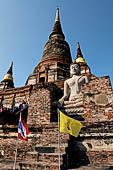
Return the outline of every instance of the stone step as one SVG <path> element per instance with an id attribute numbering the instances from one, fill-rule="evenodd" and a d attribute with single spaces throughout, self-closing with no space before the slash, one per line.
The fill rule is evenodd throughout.
<path id="1" fill-rule="evenodd" d="M 50 144 L 48 145 L 36 144 L 35 148 L 36 147 L 58 147 L 58 144 Z M 67 147 L 68 145 L 68 143 L 60 143 L 60 147 Z"/>
<path id="2" fill-rule="evenodd" d="M 0 170 L 12 170 L 14 165 L 14 160 L 12 160 L 0 159 Z M 15 170 L 18 170 L 17 166 Z"/>
<path id="3" fill-rule="evenodd" d="M 47 138 L 46 136 L 44 140 L 44 137 L 39 139 L 41 140 L 39 142 L 44 144 L 42 145 L 49 145 L 51 143 L 58 145 L 58 140 L 57 139 Z M 68 141 L 67 139 L 60 139 L 60 142 L 65 144 L 69 142 Z"/>
<path id="4" fill-rule="evenodd" d="M 25 162 L 20 162 L 19 165 L 19 169 L 22 170 L 58 170 L 58 163 L 54 163 L 40 162 L 33 162 L 25 161 L 27 162 L 23 161 Z"/>
<path id="5" fill-rule="evenodd" d="M 49 163 L 54 162 L 54 163 L 58 163 L 59 156 L 58 151 L 54 153 L 50 152 L 52 153 L 40 153 L 35 151 L 33 152 L 27 152 L 25 158 L 24 156 L 24 160 L 28 161 L 27 160 L 29 159 L 31 161 L 37 161 Z M 62 164 L 63 160 L 63 156 L 65 153 L 66 152 L 61 152 L 60 150 L 60 159 Z"/>
<path id="6" fill-rule="evenodd" d="M 48 153 L 39 155 L 38 161 L 43 162 L 49 163 L 53 162 L 54 163 L 58 163 L 59 161 L 59 157 L 58 153 L 49 153 L 47 154 Z M 63 154 L 64 153 L 60 154 L 60 161 L 62 165 L 63 162 Z"/>
<path id="7" fill-rule="evenodd" d="M 38 145 L 40 146 L 37 145 L 35 148 L 35 152 L 36 151 L 39 153 L 57 153 L 58 151 L 58 144 L 53 144 L 55 145 L 47 146 L 42 146 Z M 65 153 L 65 150 L 68 145 L 69 144 L 63 144 L 65 145 L 60 145 L 60 151 L 61 153 Z"/>

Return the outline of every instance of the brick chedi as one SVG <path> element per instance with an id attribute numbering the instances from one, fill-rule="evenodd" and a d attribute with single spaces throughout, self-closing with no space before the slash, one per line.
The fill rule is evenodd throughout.
<path id="1" fill-rule="evenodd" d="M 28 78 L 27 83 L 27 84 L 31 84 L 33 81 L 38 83 L 41 82 L 52 82 L 63 79 L 67 78 L 70 76 L 69 71 L 70 63 L 72 62 L 69 45 L 68 44 L 65 40 L 65 37 L 62 31 L 59 15 L 59 8 L 58 10 L 57 8 L 55 21 L 52 33 L 50 34 L 49 39 L 45 45 L 41 61 L 35 68 L 33 74 Z"/>
<path id="2" fill-rule="evenodd" d="M 0 89 L 4 89 L 13 88 L 14 86 L 13 78 L 12 73 L 13 62 L 12 62 L 10 67 L 7 73 L 4 77 L 0 84 Z"/>
<path id="3" fill-rule="evenodd" d="M 65 40 L 65 37 L 62 30 L 59 17 L 59 10 L 57 9 L 55 22 L 52 33 L 50 34 L 48 42 L 45 45 L 41 61 L 35 68 L 33 73 L 28 78 L 24 87 L 14 88 L 12 73 L 12 65 L 0 85 L 0 169 L 13 169 L 13 165 L 15 156 L 18 131 L 18 124 L 20 111 L 18 106 L 25 101 L 28 107 L 23 108 L 22 116 L 29 129 L 28 142 L 18 140 L 18 147 L 16 169 L 21 170 L 59 170 L 58 159 L 58 115 L 57 111 L 58 105 L 58 101 L 63 95 L 63 88 L 64 80 L 70 77 L 69 71 L 71 62 L 72 62 L 69 45 Z M 113 169 L 113 92 L 109 76 L 99 77 L 93 75 L 82 54 L 79 43 L 78 44 L 76 61 L 81 65 L 81 74 L 88 76 L 89 82 L 82 86 L 83 99 L 82 103 L 82 107 L 77 106 L 65 109 L 66 114 L 81 121 L 84 126 L 81 130 L 79 136 L 76 138 L 68 134 L 60 133 L 60 170 L 67 170 L 74 169 L 83 170 L 107 170 Z"/>

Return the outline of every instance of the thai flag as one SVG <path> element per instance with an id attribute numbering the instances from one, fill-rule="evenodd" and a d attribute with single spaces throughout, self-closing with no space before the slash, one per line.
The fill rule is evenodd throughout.
<path id="1" fill-rule="evenodd" d="M 27 141 L 27 136 L 29 133 L 29 132 L 28 128 L 23 119 L 21 115 L 21 112 L 20 114 L 20 118 L 18 126 L 18 137 L 22 140 Z"/>

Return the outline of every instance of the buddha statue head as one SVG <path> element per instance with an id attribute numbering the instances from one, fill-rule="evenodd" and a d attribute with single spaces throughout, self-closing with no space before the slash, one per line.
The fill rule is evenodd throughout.
<path id="1" fill-rule="evenodd" d="M 70 72 L 71 76 L 76 75 L 80 75 L 81 71 L 80 64 L 75 61 L 70 65 Z"/>

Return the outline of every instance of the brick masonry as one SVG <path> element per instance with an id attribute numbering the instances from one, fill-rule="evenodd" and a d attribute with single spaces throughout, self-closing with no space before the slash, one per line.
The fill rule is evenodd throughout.
<path id="1" fill-rule="evenodd" d="M 61 81 L 57 81 L 56 83 L 40 84 L 18 88 L 5 90 L 0 92 L 0 97 L 1 103 L 5 107 L 12 108 L 10 107 L 18 106 L 23 100 L 27 101 L 30 97 L 30 103 L 28 109 L 23 113 L 23 117 L 27 124 L 29 128 L 30 133 L 28 137 L 28 142 L 19 141 L 18 147 L 17 164 L 17 168 L 19 167 L 22 169 L 47 169 L 51 170 L 55 169 L 58 170 L 58 133 L 57 112 L 56 108 L 53 107 L 52 103 L 62 96 L 63 84 L 63 80 Z M 95 169 L 95 167 L 101 168 L 105 169 L 111 167 L 113 163 L 113 132 L 113 93 L 109 77 L 100 77 L 98 78 L 90 74 L 90 80 L 88 84 L 83 86 L 83 92 L 87 95 L 105 94 L 108 98 L 108 103 L 106 106 L 102 106 L 98 105 L 93 102 L 87 102 L 85 97 L 83 101 L 84 105 L 84 112 L 82 122 L 84 126 L 82 129 L 78 138 L 74 138 L 66 134 L 60 134 L 60 141 L 61 145 L 60 149 L 61 155 L 61 169 L 67 169 L 71 168 L 76 169 L 80 169 L 86 168 L 86 170 L 92 167 Z M 12 168 L 15 155 L 15 150 L 17 139 L 17 132 L 19 115 L 14 115 L 0 114 L 0 154 L 1 160 L 9 162 Z M 56 116 L 56 119 L 52 118 Z M 106 163 L 106 167 L 104 166 Z"/>

